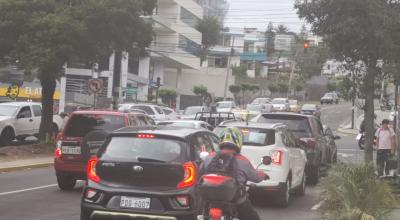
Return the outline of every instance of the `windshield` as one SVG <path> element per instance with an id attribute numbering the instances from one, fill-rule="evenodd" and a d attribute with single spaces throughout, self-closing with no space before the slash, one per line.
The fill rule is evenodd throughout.
<path id="1" fill-rule="evenodd" d="M 17 106 L 5 105 L 0 105 L 0 116 L 14 116 L 18 108 Z"/>
<path id="2" fill-rule="evenodd" d="M 246 109 L 249 111 L 261 111 L 262 110 L 262 106 L 260 105 L 248 105 Z"/>
<path id="3" fill-rule="evenodd" d="M 334 94 L 330 93 L 323 95 L 326 97 L 334 97 Z"/>
<path id="4" fill-rule="evenodd" d="M 290 105 L 298 105 L 298 101 L 296 100 L 289 100 Z"/>
<path id="5" fill-rule="evenodd" d="M 182 122 L 162 122 L 158 123 L 158 125 L 173 126 L 178 127 L 191 128 L 195 128 L 195 124 L 194 123 L 181 121 Z"/>
<path id="6" fill-rule="evenodd" d="M 266 123 L 270 123 L 274 124 L 275 123 L 282 123 L 288 126 L 289 129 L 297 138 L 312 137 L 311 129 L 307 118 L 305 117 L 294 116 L 286 115 L 264 115 L 258 119 L 257 122 Z"/>
<path id="7" fill-rule="evenodd" d="M 272 104 L 286 104 L 286 100 L 282 99 L 274 99 L 273 101 L 272 99 Z"/>
<path id="8" fill-rule="evenodd" d="M 217 108 L 232 108 L 233 106 L 234 105 L 230 102 L 219 102 L 221 103 L 217 103 Z"/>
<path id="9" fill-rule="evenodd" d="M 97 130 L 104 130 L 109 132 L 125 127 L 124 116 L 104 115 L 82 115 L 78 114 L 72 116 L 69 120 L 65 129 L 65 135 L 68 137 L 83 137 L 92 131 Z"/>
<path id="10" fill-rule="evenodd" d="M 302 110 L 311 110 L 315 111 L 316 110 L 316 106 L 314 105 L 303 105 Z"/>
<path id="11" fill-rule="evenodd" d="M 239 128 L 242 130 L 243 136 L 243 145 L 259 146 L 263 146 L 272 145 L 275 143 L 275 131 L 273 130 L 260 129 L 252 128 Z"/>
<path id="12" fill-rule="evenodd" d="M 113 137 L 106 148 L 106 149 L 102 156 L 102 160 L 110 160 L 140 162 L 175 162 L 182 163 L 186 161 L 186 153 L 185 149 L 186 144 L 183 142 L 175 140 L 154 138 L 144 138 L 122 137 Z"/>
<path id="13" fill-rule="evenodd" d="M 188 107 L 184 110 L 183 114 L 186 115 L 193 115 L 199 112 L 202 112 L 202 108 L 201 106 L 198 106 L 194 107 Z"/>

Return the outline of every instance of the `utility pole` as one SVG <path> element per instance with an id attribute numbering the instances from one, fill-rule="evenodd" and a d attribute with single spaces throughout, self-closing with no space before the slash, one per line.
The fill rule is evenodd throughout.
<path id="1" fill-rule="evenodd" d="M 114 110 L 118 109 L 118 105 L 120 100 L 121 94 L 121 82 L 122 58 L 122 51 L 118 50 L 116 52 L 115 50 L 114 61 L 113 80 L 113 90 L 112 92 L 113 96 L 112 101 L 113 99 L 113 108 Z"/>
<path id="2" fill-rule="evenodd" d="M 352 90 L 351 95 L 352 103 L 352 107 L 351 124 L 351 129 L 354 129 L 355 125 L 355 105 L 356 91 L 355 80 L 355 76 L 354 71 L 351 72 L 352 82 Z"/>
<path id="3" fill-rule="evenodd" d="M 298 56 L 299 50 L 296 50 L 296 51 L 293 62 L 290 75 L 289 79 L 288 90 L 287 94 L 287 98 L 289 98 L 291 91 L 292 83 L 295 69 L 296 65 L 296 61 Z"/>
<path id="4" fill-rule="evenodd" d="M 231 68 L 231 61 L 232 57 L 234 54 L 234 50 L 235 36 L 232 36 L 231 50 L 228 58 L 227 66 L 227 70 L 225 82 L 224 93 L 224 101 L 228 100 L 227 99 L 227 95 L 229 80 L 229 76 Z"/>

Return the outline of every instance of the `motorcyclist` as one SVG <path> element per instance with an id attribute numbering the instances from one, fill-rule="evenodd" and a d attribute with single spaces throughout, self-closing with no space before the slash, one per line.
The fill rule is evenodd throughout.
<path id="1" fill-rule="evenodd" d="M 240 184 L 242 188 L 245 188 L 247 180 L 256 183 L 261 182 L 269 177 L 263 172 L 255 169 L 247 158 L 240 154 L 242 146 L 243 135 L 241 131 L 237 128 L 232 127 L 230 128 L 226 128 L 220 132 L 221 143 L 219 145 L 220 153 L 225 154 L 230 154 L 234 155 L 236 163 L 237 174 L 236 178 L 238 183 Z M 239 214 L 239 220 L 260 220 L 260 218 L 256 211 L 252 206 L 250 202 L 246 193 L 242 193 L 236 200 L 237 210 Z M 210 155 L 205 159 L 200 168 L 200 175 L 204 174 L 207 168 L 210 164 L 212 160 L 217 154 L 215 153 Z"/>

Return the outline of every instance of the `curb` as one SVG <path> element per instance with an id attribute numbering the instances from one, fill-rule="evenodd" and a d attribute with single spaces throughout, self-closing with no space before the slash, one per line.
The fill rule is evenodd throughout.
<path id="1" fill-rule="evenodd" d="M 351 135 L 357 135 L 358 133 L 359 132 L 350 131 L 347 129 L 338 128 L 337 131 L 340 133 Z"/>
<path id="2" fill-rule="evenodd" d="M 54 162 L 51 162 L 47 163 L 41 163 L 28 165 L 22 166 L 12 167 L 8 167 L 0 168 L 0 173 L 2 173 L 14 171 L 29 169 L 40 168 L 44 168 L 49 167 L 54 165 Z"/>

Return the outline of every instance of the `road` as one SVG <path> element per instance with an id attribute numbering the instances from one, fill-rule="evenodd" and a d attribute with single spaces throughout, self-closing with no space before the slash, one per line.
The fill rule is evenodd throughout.
<path id="1" fill-rule="evenodd" d="M 11 172 L 0 174 L 0 220 L 8 220 L 12 219 L 17 220 L 78 220 L 80 211 L 79 207 L 81 194 L 83 183 L 79 183 L 75 190 L 68 192 L 62 192 L 57 187 L 53 168 L 43 168 L 39 169 Z M 269 203 L 256 205 L 262 220 L 272 219 L 277 220 L 301 220 L 318 219 L 318 212 L 314 209 L 318 208 L 320 187 L 308 187 L 305 197 L 294 197 L 291 202 L 288 208 L 284 209 L 275 207 Z M 324 106 L 322 112 L 322 119 L 323 123 L 329 125 L 334 131 L 343 123 L 350 118 L 350 106 L 347 104 Z M 353 136 L 342 136 L 342 139 L 338 141 L 338 146 L 340 155 L 347 159 L 351 156 L 360 157 L 361 153 L 357 149 L 356 143 Z"/>

